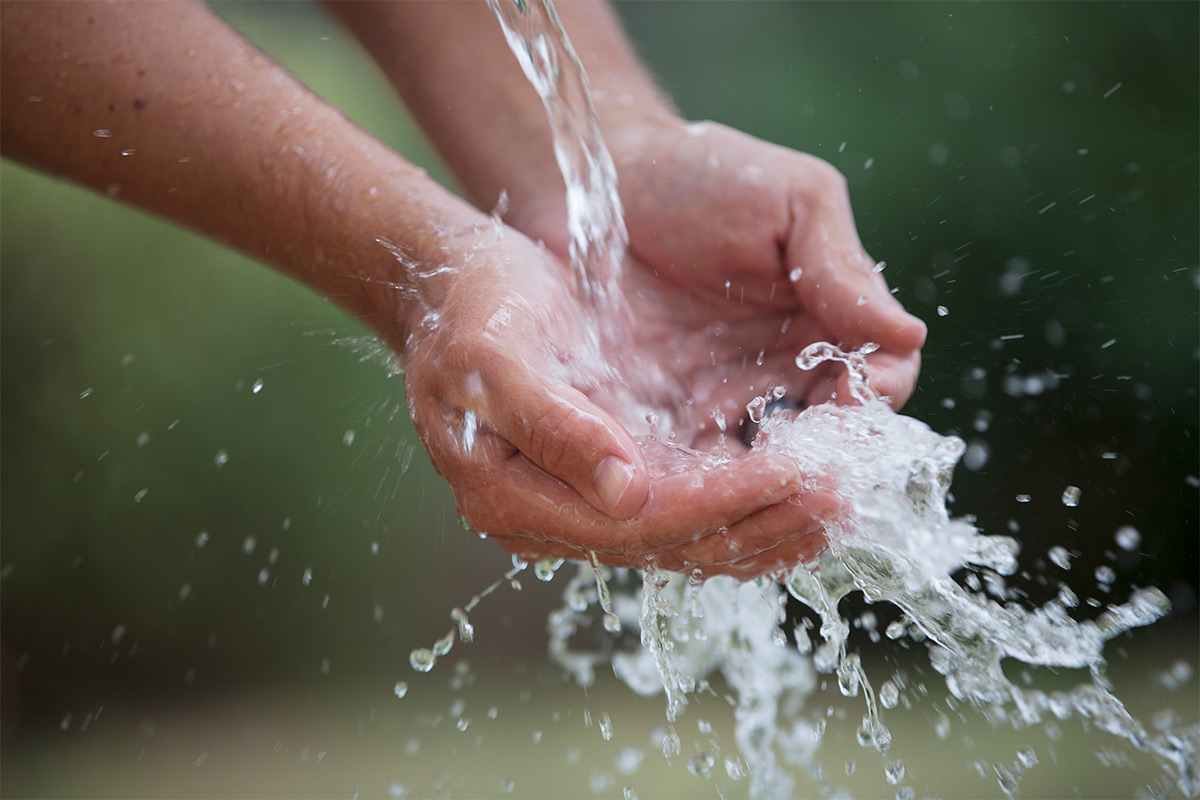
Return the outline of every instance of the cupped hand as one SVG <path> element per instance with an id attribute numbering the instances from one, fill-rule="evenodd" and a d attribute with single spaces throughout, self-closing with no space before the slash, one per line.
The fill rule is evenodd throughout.
<path id="1" fill-rule="evenodd" d="M 866 358 L 868 385 L 898 408 L 914 391 L 926 329 L 921 321 L 905 312 L 888 290 L 878 263 L 867 254 L 857 236 L 844 177 L 821 159 L 767 143 L 715 123 L 679 123 L 624 127 L 608 136 L 618 171 L 630 243 L 623 279 L 632 310 L 634 346 L 661 374 L 657 384 L 673 383 L 685 403 L 678 408 L 673 428 L 678 442 L 705 450 L 720 438 L 720 418 L 730 434 L 728 445 L 735 449 L 750 401 L 763 395 L 769 401 L 781 392 L 800 405 L 853 401 L 844 369 L 834 364 L 807 372 L 796 366 L 795 358 L 807 345 L 824 340 L 849 349 L 873 342 L 879 349 Z M 565 251 L 561 208 L 549 205 L 518 218 L 515 223 L 560 252 Z"/>
<path id="2" fill-rule="evenodd" d="M 745 447 L 748 406 L 787 396 L 798 405 L 853 401 L 845 369 L 832 364 L 803 372 L 795 357 L 813 342 L 828 341 L 849 349 L 872 343 L 879 347 L 866 358 L 868 386 L 898 408 L 914 391 L 926 329 L 891 296 L 876 261 L 867 255 L 856 233 L 845 181 L 835 169 L 819 159 L 769 144 L 713 123 L 629 127 L 609 139 L 618 170 L 630 241 L 621 281 L 631 308 L 623 335 L 611 337 L 629 349 L 620 381 L 590 386 L 589 397 L 630 430 L 639 430 L 641 405 L 627 402 L 630 394 L 670 413 L 659 421 L 658 438 L 669 432 L 674 450 L 716 452 L 726 458 L 724 469 L 735 469 L 762 456 Z M 810 503 L 834 509 L 837 476 L 800 476 L 804 487 L 786 504 L 777 504 L 769 512 L 802 532 L 798 540 L 782 535 L 750 556 L 685 559 L 687 565 L 745 576 L 773 571 L 817 554 L 823 543 Z M 565 213 L 558 203 L 516 214 L 513 223 L 566 257 Z M 684 515 L 694 509 L 679 503 L 673 512 Z M 516 541 L 505 545 L 521 553 Z"/>
<path id="3" fill-rule="evenodd" d="M 409 318 L 398 343 L 404 356 L 406 392 L 414 424 L 438 472 L 452 485 L 460 514 L 471 526 L 524 558 L 595 556 L 607 564 L 642 567 L 652 559 L 666 569 L 761 574 L 780 561 L 815 555 L 822 547 L 820 518 L 836 512 L 841 502 L 829 486 L 802 475 L 789 459 L 761 452 L 730 460 L 673 457 L 673 444 L 636 439 L 618 419 L 630 398 L 628 384 L 601 359 L 591 307 L 574 290 L 564 262 L 515 231 L 493 221 L 445 236 L 445 263 L 432 268 L 412 261 L 399 246 L 388 246 L 407 274 L 405 300 Z"/>

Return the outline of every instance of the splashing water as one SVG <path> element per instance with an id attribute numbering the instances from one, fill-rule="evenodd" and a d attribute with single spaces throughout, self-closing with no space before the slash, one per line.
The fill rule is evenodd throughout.
<path id="1" fill-rule="evenodd" d="M 837 475 L 848 509 L 824 521 L 829 547 L 816 564 L 800 565 L 777 581 L 738 582 L 721 576 L 699 583 L 649 567 L 642 578 L 640 604 L 632 594 L 612 593 L 612 606 L 626 624 L 640 623 L 642 648 L 612 655 L 612 669 L 639 693 L 665 692 L 667 721 L 677 721 L 691 694 L 707 688 L 709 676 L 718 671 L 737 698 L 735 735 L 749 769 L 752 797 L 785 797 L 793 790 L 785 764 L 814 768 L 814 725 L 795 712 L 815 689 L 817 674 L 835 674 L 843 695 L 864 697 L 865 715 L 858 736 L 860 743 L 887 754 L 892 739 L 880 707 L 896 706 L 896 687 L 888 682 L 877 698 L 856 654 L 846 651 L 851 624 L 837 609 L 841 599 L 858 590 L 871 602 L 888 601 L 904 611 L 903 621 L 887 635 L 927 642 L 929 659 L 953 698 L 990 711 L 1020 731 L 1050 720 L 1082 719 L 1157 759 L 1172 789 L 1190 797 L 1200 792 L 1200 728 L 1166 729 L 1153 734 L 1127 712 L 1106 677 L 1103 644 L 1126 631 L 1155 622 L 1170 609 L 1158 588 L 1136 589 L 1124 604 L 1110 606 L 1094 620 L 1079 623 L 1068 612 L 1079 602 L 1067 588 L 1042 607 L 1027 610 L 1005 586 L 1004 578 L 1016 570 L 1017 543 L 1008 537 L 983 535 L 968 521 L 950 518 L 945 505 L 953 469 L 965 448 L 961 439 L 940 436 L 919 421 L 894 413 L 861 380 L 862 351 L 847 354 L 831 344 L 809 347 L 801 357 L 807 369 L 827 360 L 841 361 L 860 373 L 850 381 L 865 398 L 860 406 L 812 406 L 793 418 L 778 414 L 765 419 L 757 447 L 792 457 L 807 474 Z M 1001 670 L 1006 658 L 1037 666 L 1086 669 L 1090 679 L 1069 690 L 1049 692 L 1016 686 Z M 571 670 L 586 680 L 602 656 L 572 651 L 568 639 L 586 623 L 587 609 L 575 597 L 552 627 L 551 653 L 565 667 L 587 662 L 588 671 Z M 782 644 L 783 604 L 789 594 L 820 615 L 822 643 L 811 653 Z M 950 576 L 964 566 L 986 578 L 978 590 L 964 588 Z M 680 614 L 685 604 L 699 605 L 700 613 Z M 1005 777 L 1014 792 L 1020 768 Z M 590 567 L 580 567 L 581 579 L 591 579 Z"/>
<path id="2" fill-rule="evenodd" d="M 665 692 L 668 727 L 662 738 L 663 754 L 671 759 L 682 751 L 675 724 L 694 694 L 710 689 L 709 678 L 718 672 L 736 700 L 735 735 L 743 760 L 725 758 L 729 776 L 749 774 L 752 797 L 787 797 L 794 788 L 787 766 L 806 767 L 828 793 L 836 792 L 813 759 L 824 728 L 799 713 L 823 674 L 835 674 L 842 695 L 863 698 L 865 713 L 857 740 L 886 755 L 893 740 L 883 715 L 898 702 L 897 684 L 886 680 L 877 696 L 856 653 L 846 652 L 851 623 L 837 610 L 840 600 L 858 590 L 871 602 L 887 601 L 903 611 L 903 620 L 888 627 L 887 638 L 927 642 L 929 660 L 952 696 L 1022 730 L 1052 720 L 1079 718 L 1156 758 L 1172 790 L 1191 797 L 1200 793 L 1200 727 L 1160 726 L 1154 735 L 1126 711 L 1106 677 L 1105 641 L 1161 618 L 1170 606 L 1158 588 L 1139 589 L 1092 621 L 1077 622 L 1068 611 L 1079 603 L 1068 588 L 1043 606 L 1027 609 L 1004 582 L 1017 569 L 1017 543 L 1009 537 L 984 535 L 967 520 L 950 518 L 945 505 L 953 470 L 966 447 L 961 439 L 941 436 L 919 421 L 896 414 L 867 387 L 864 363 L 874 344 L 848 353 L 828 342 L 807 347 L 795 360 L 802 370 L 837 361 L 848 368 L 852 406 L 812 406 L 795 415 L 767 414 L 766 399 L 747 408 L 751 419 L 762 424 L 755 448 L 789 456 L 805 474 L 836 476 L 846 507 L 823 521 L 828 547 L 817 563 L 797 566 L 789 573 L 745 583 L 721 576 L 703 581 L 646 567 L 639 585 L 632 570 L 607 571 L 594 561 L 584 564 L 564 588 L 564 606 L 550 616 L 550 656 L 584 687 L 594 682 L 596 665 L 608 665 L 637 693 Z M 488 0 L 514 53 L 547 109 L 557 160 L 566 184 L 571 261 L 578 289 L 602 311 L 620 308 L 619 265 L 627 242 L 612 160 L 603 142 L 583 70 L 549 0 Z M 1007 658 L 1038 666 L 1086 669 L 1089 679 L 1066 692 L 1016 687 L 1000 667 Z M 637 625 L 642 635 L 632 649 L 583 650 L 573 640 L 597 612 L 610 635 Z M 803 630 L 792 647 L 781 629 L 789 596 L 820 615 L 820 644 L 814 648 Z M 1038 760 L 1025 748 L 1011 768 L 997 769 L 1002 790 L 1012 795 L 1022 772 Z M 413 666 L 422 671 L 453 640 L 453 629 L 430 650 L 414 651 Z M 708 778 L 716 759 L 699 750 L 687 762 L 692 773 Z M 885 771 L 888 784 L 900 784 L 907 772 L 902 760 L 890 760 Z M 536 564 L 538 579 L 552 581 L 560 561 Z M 1062 502 L 1071 507 L 1079 502 L 1079 490 L 1069 486 Z M 951 575 L 965 568 L 971 572 L 965 589 Z M 454 615 L 463 641 L 464 614 Z M 511 582 L 524 563 L 504 577 Z"/>

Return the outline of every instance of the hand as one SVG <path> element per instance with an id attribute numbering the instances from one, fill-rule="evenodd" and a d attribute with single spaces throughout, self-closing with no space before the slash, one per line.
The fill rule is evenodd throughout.
<path id="1" fill-rule="evenodd" d="M 853 348 L 873 341 L 881 348 L 867 357 L 868 384 L 898 407 L 912 394 L 926 327 L 897 303 L 857 238 L 844 180 L 829 164 L 711 123 L 629 128 L 611 139 L 631 242 L 623 278 L 632 309 L 629 345 L 650 378 L 642 384 L 643 393 L 657 392 L 654 402 L 674 405 L 670 428 L 678 445 L 701 451 L 723 446 L 733 455 L 750 458 L 737 433 L 746 423 L 746 404 L 778 387 L 802 404 L 851 401 L 847 376 L 832 365 L 805 373 L 795 365 L 795 355 L 812 342 L 829 341 Z M 515 223 L 559 253 L 566 253 L 565 215 L 559 202 L 517 214 Z M 820 536 L 807 536 L 808 552 L 791 551 L 789 543 L 736 569 L 742 575 L 775 557 L 777 563 L 820 551 Z M 614 413 L 629 405 L 601 387 L 591 393 L 594 400 Z M 836 481 L 837 476 L 804 476 L 808 480 Z M 640 420 L 617 417 L 634 430 Z M 716 421 L 722 417 L 731 436 L 725 436 Z M 626 375 L 637 389 L 638 375 Z"/>
<path id="2" fill-rule="evenodd" d="M 592 399 L 622 396 L 618 382 L 587 366 L 594 339 L 586 306 L 573 291 L 565 264 L 503 224 L 492 223 L 452 232 L 443 238 L 448 264 L 431 269 L 412 261 L 401 248 L 391 247 L 406 272 L 408 324 L 396 343 L 404 354 L 406 391 L 414 424 L 439 473 L 453 486 L 460 514 L 473 527 L 524 558 L 559 557 L 585 558 L 589 551 L 608 564 L 642 567 L 652 558 L 665 569 L 761 574 L 781 562 L 818 553 L 822 543 L 816 518 L 837 511 L 840 500 L 809 480 L 810 491 L 800 494 L 803 483 L 794 462 L 761 452 L 718 465 L 674 460 L 659 470 L 651 447 L 651 465 L 613 411 Z"/>

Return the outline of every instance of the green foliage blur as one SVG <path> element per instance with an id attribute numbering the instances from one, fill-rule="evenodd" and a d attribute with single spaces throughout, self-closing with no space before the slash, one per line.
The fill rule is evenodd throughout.
<path id="1" fill-rule="evenodd" d="M 1013 532 L 1022 542 L 1030 596 L 1053 595 L 1062 579 L 1095 596 L 1094 567 L 1117 566 L 1116 599 L 1132 585 L 1162 585 L 1194 632 L 1197 562 L 1198 152 L 1198 8 L 1195 3 L 638 3 L 618 6 L 638 49 L 687 117 L 714 119 L 829 160 L 848 176 L 861 236 L 903 302 L 931 327 L 921 383 L 906 412 L 967 439 L 985 459 L 957 472 L 955 508 L 992 533 Z M 5 713 L 20 705 L 31 726 L 119 690 L 193 696 L 233 686 L 312 690 L 329 682 L 406 669 L 407 652 L 445 632 L 448 612 L 501 574 L 508 557 L 457 527 L 451 495 L 429 465 L 409 425 L 401 386 L 361 325 L 315 294 L 223 248 L 112 202 L 5 162 L 0 169 L 0 511 Z M 317 6 L 291 3 L 216 4 L 231 23 L 361 125 L 444 180 L 447 175 L 375 70 Z M 512 657 L 539 658 L 545 616 L 522 605 L 504 643 Z M 1111 537 L 1125 523 L 1142 531 L 1139 553 L 1121 552 Z M 1045 564 L 1052 543 L 1079 554 L 1070 575 Z M 1083 489 L 1077 509 L 1058 500 L 1067 484 Z"/>

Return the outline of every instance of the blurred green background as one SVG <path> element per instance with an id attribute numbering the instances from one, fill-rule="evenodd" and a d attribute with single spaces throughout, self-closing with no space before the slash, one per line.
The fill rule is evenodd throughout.
<path id="1" fill-rule="evenodd" d="M 457 528 L 450 493 L 431 469 L 407 422 L 401 378 L 389 377 L 367 331 L 323 298 L 231 252 L 119 205 L 5 162 L 0 168 L 0 575 L 4 795 L 494 796 L 513 778 L 518 796 L 617 796 L 627 784 L 644 796 L 715 796 L 718 788 L 664 762 L 648 743 L 662 723 L 662 702 L 603 682 L 589 694 L 565 684 L 545 657 L 545 611 L 555 604 L 556 584 L 499 590 L 474 616 L 478 640 L 426 677 L 411 672 L 406 655 L 449 629 L 449 613 L 505 571 L 507 555 Z M 717 120 L 829 160 L 848 176 L 861 236 L 903 301 L 931 327 L 921 382 L 906 412 L 973 444 L 971 465 L 957 470 L 954 509 L 994 533 L 1014 531 L 1023 544 L 1021 588 L 1040 601 L 1068 581 L 1083 598 L 1123 599 L 1132 585 L 1160 585 L 1176 605 L 1171 618 L 1109 647 L 1118 684 L 1147 715 L 1167 706 L 1196 722 L 1198 455 L 1198 8 L 1195 3 L 637 3 L 618 5 L 633 41 L 686 116 Z M 374 69 L 322 9 L 304 2 L 214 4 L 221 15 L 361 125 L 439 177 L 447 176 Z M 1023 738 L 978 725 L 961 757 L 947 756 L 917 711 L 906 730 L 917 794 L 994 796 L 1000 789 L 970 763 L 1009 760 Z M 1026 777 L 1026 796 L 1133 794 L 1154 770 L 1093 753 L 1115 745 L 1092 735 Z M 866 796 L 890 794 L 876 757 L 858 749 L 851 734 L 830 735 L 829 779 Z M 582 720 L 606 708 L 619 735 L 607 743 Z M 631 775 L 614 758 L 634 740 L 647 764 Z M 1112 535 L 1123 524 L 1142 532 L 1137 553 L 1117 548 Z M 1059 543 L 1076 554 L 1070 573 L 1048 564 L 1046 550 Z M 1192 671 L 1174 693 L 1160 677 L 1181 659 Z M 476 725 L 460 732 L 452 703 L 465 697 Z M 816 702 L 845 706 L 853 729 L 861 709 L 832 692 Z M 898 663 L 909 656 L 863 647 L 871 663 Z M 1109 594 L 1093 578 L 1102 564 L 1118 572 Z M 843 777 L 842 762 L 856 757 L 877 766 Z M 1078 508 L 1059 502 L 1067 484 L 1083 489 Z M 717 770 L 730 797 L 747 791 Z M 391 694 L 397 679 L 412 687 L 403 701 Z"/>

